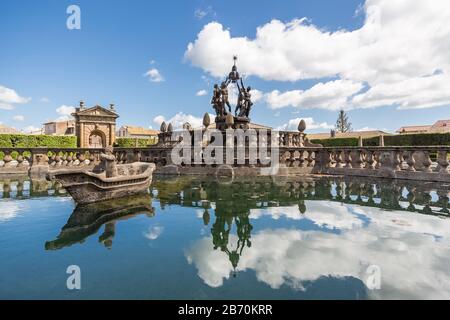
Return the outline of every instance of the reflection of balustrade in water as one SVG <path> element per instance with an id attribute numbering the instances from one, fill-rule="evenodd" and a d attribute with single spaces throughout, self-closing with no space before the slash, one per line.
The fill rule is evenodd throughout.
<path id="1" fill-rule="evenodd" d="M 218 184 L 216 180 L 201 180 L 181 179 L 172 185 L 164 180 L 156 180 L 153 186 L 158 192 L 158 197 L 162 206 L 173 204 L 189 207 L 195 207 L 209 209 L 212 202 L 223 207 L 227 207 L 226 211 L 235 212 L 249 212 L 250 209 L 270 207 L 280 207 L 297 205 L 304 208 L 304 200 L 328 200 L 363 206 L 367 206 L 395 210 L 448 215 L 450 193 L 448 186 L 437 183 L 422 184 L 406 180 L 392 180 L 388 181 L 373 178 L 355 177 L 348 178 L 329 177 L 317 179 L 291 179 L 280 184 L 268 179 L 254 179 L 254 181 L 235 181 L 229 185 Z M 29 180 L 24 178 L 14 179 L 0 179 L 0 199 L 14 198 L 15 199 L 56 196 L 67 196 L 66 192 L 58 182 L 38 180 Z"/>
<path id="2" fill-rule="evenodd" d="M 30 180 L 27 178 L 20 177 L 22 178 L 12 178 L 0 180 L 0 199 L 15 198 L 13 199 L 32 198 L 54 196 L 65 196 L 67 195 L 66 191 L 59 182 L 54 181 L 38 180 Z"/>
<path id="3" fill-rule="evenodd" d="M 237 180 L 228 185 L 220 184 L 214 180 L 180 180 L 179 184 L 162 180 L 155 181 L 154 187 L 158 192 L 158 198 L 162 206 L 173 204 L 189 207 L 195 207 L 208 210 L 212 203 L 223 212 L 227 211 L 231 213 L 249 213 L 251 209 L 277 207 L 298 206 L 302 214 L 306 209 L 305 200 L 315 200 L 332 201 L 363 206 L 394 210 L 434 214 L 448 216 L 450 191 L 447 186 L 437 183 L 422 184 L 406 180 L 392 180 L 388 181 L 379 179 L 358 177 L 345 178 L 331 177 L 317 179 L 294 179 L 281 183 L 267 179 L 255 179 L 251 181 L 241 181 Z"/>

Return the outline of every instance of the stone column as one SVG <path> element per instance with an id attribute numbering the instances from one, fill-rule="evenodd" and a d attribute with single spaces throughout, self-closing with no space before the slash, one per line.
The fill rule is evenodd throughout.
<path id="1" fill-rule="evenodd" d="M 110 145 L 114 145 L 115 139 L 115 126 L 116 125 L 112 124 L 110 126 Z"/>
<path id="2" fill-rule="evenodd" d="M 80 149 L 81 148 L 85 148 L 85 132 L 84 123 L 80 123 L 79 132 L 79 137 L 78 135 L 79 143 L 78 141 Z"/>

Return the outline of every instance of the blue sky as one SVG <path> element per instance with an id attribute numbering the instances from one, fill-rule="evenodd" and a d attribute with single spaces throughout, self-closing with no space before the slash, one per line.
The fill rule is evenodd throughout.
<path id="1" fill-rule="evenodd" d="M 245 82 L 257 90 L 258 100 L 251 115 L 254 122 L 292 128 L 297 118 L 310 118 L 310 132 L 328 131 L 336 121 L 338 105 L 346 108 L 354 129 L 370 128 L 394 131 L 402 125 L 430 124 L 449 117 L 450 98 L 443 88 L 450 87 L 447 76 L 448 63 L 435 54 L 435 43 L 441 45 L 449 27 L 442 27 L 447 16 L 412 5 L 407 13 L 382 0 L 336 1 L 123 1 L 90 0 L 86 1 L 5 1 L 0 1 L 0 122 L 18 128 L 37 127 L 46 121 L 67 116 L 68 106 L 76 106 L 81 98 L 87 105 L 115 103 L 120 116 L 119 125 L 126 124 L 157 128 L 161 119 L 170 119 L 179 114 L 175 120 L 195 122 L 212 109 L 209 103 L 212 85 L 219 80 L 224 68 L 223 59 L 228 59 L 231 68 L 233 52 L 239 55 L 238 66 L 246 76 Z M 430 26 L 430 34 L 409 37 L 399 25 L 404 15 L 409 31 L 414 30 L 409 17 L 433 16 L 437 22 Z M 68 30 L 66 8 L 73 3 L 81 8 L 81 30 Z M 370 17 L 376 17 L 368 7 L 376 7 L 383 18 L 372 24 L 382 28 L 367 31 Z M 257 27 L 270 26 L 283 26 L 258 38 Z M 157 70 L 162 81 L 151 81 L 151 77 L 144 75 L 151 69 Z M 228 32 L 230 36 L 220 47 L 213 41 Z M 396 37 L 412 40 L 406 44 L 391 40 Z M 418 47 L 415 38 L 428 40 L 422 47 Z M 433 39 L 432 30 L 441 30 L 440 38 Z M 196 96 L 200 90 L 206 90 L 206 96 Z M 202 41 L 195 41 L 204 30 Z M 189 42 L 194 47 L 187 54 Z M 288 60 L 288 70 L 281 67 Z M 291 21 L 308 18 L 297 24 Z M 443 55 L 449 57 L 446 45 Z M 394 36 L 386 38 L 385 31 Z M 274 19 L 279 20 L 279 24 L 270 22 Z M 271 51 L 271 57 L 264 56 Z"/>

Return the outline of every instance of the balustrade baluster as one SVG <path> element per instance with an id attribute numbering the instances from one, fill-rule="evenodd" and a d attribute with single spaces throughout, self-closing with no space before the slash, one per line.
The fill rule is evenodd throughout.
<path id="1" fill-rule="evenodd" d="M 447 169 L 449 165 L 448 154 L 447 150 L 440 150 L 442 151 L 438 151 L 437 160 L 438 165 L 438 169 L 439 173 L 448 173 L 448 169 Z"/>
<path id="2" fill-rule="evenodd" d="M 431 166 L 432 162 L 430 156 L 429 151 L 423 151 L 423 160 L 424 172 L 432 172 Z"/>
<path id="3" fill-rule="evenodd" d="M 11 151 L 7 150 L 5 151 L 4 152 L 4 157 L 3 159 L 5 168 L 6 167 L 10 167 L 14 165 L 12 156 L 11 155 Z"/>
<path id="4" fill-rule="evenodd" d="M 346 163 L 345 168 L 350 169 L 352 168 L 352 161 L 351 150 L 346 150 L 345 153 L 345 161 Z"/>
<path id="5" fill-rule="evenodd" d="M 415 166 L 414 152 L 412 151 L 408 151 L 405 153 L 406 157 L 406 162 L 408 166 L 407 171 L 411 171 L 412 172 L 416 171 Z"/>
<path id="6" fill-rule="evenodd" d="M 338 168 L 342 168 L 344 167 L 344 163 L 343 156 L 344 151 L 339 150 L 337 151 L 336 152 L 336 157 L 337 155 L 336 162 L 336 167 Z"/>
<path id="7" fill-rule="evenodd" d="M 308 151 L 307 163 L 308 161 L 307 165 L 308 167 L 312 167 L 314 166 L 315 156 L 315 152 L 311 150 Z"/>
<path id="8" fill-rule="evenodd" d="M 402 169 L 401 165 L 402 163 L 402 152 L 398 150 L 397 150 L 395 151 L 394 152 L 394 156 L 393 163 L 394 171 L 401 171 Z"/>

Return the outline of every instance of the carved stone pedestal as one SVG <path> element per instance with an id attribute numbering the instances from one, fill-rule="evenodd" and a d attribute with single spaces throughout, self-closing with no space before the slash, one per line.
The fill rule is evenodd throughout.
<path id="1" fill-rule="evenodd" d="M 219 117 L 218 115 L 215 119 L 216 127 L 216 129 L 223 131 L 229 128 L 234 129 L 241 129 L 245 130 L 249 129 L 250 119 L 246 117 L 238 117 L 234 116 L 228 117 L 229 116 L 225 116 Z"/>

